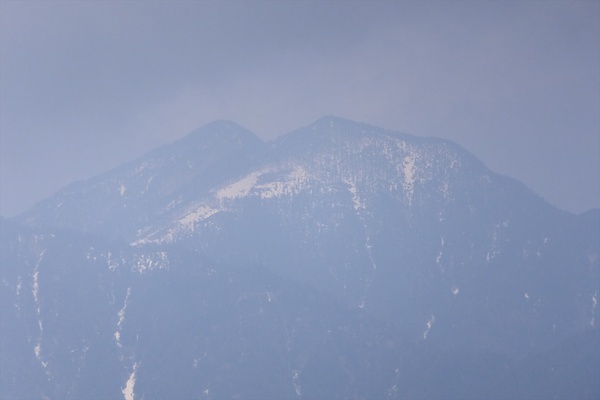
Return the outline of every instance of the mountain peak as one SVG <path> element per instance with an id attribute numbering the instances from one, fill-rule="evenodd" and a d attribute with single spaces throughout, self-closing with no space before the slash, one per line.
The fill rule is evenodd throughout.
<path id="1" fill-rule="evenodd" d="M 309 129 L 313 130 L 324 131 L 322 130 L 334 131 L 351 129 L 355 129 L 357 127 L 365 127 L 370 125 L 362 123 L 335 116 L 327 115 L 329 116 L 324 116 L 318 119 L 309 126 Z"/>
<path id="2" fill-rule="evenodd" d="M 207 143 L 208 142 L 236 142 L 239 144 L 262 143 L 261 139 L 249 130 L 229 120 L 218 120 L 207 124 L 193 131 L 175 143 L 194 146 Z"/>

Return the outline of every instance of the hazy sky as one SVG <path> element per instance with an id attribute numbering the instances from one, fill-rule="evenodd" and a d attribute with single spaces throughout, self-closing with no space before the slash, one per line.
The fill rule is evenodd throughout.
<path id="1" fill-rule="evenodd" d="M 451 138 L 482 159 L 493 170 L 517 178 L 558 207 L 577 213 L 600 205 L 600 1 L 399 1 L 395 2 L 305 1 L 240 2 L 164 1 L 153 2 L 81 1 L 0 1 L 0 215 L 13 216 L 75 180 L 86 179 L 136 157 L 157 146 L 178 139 L 205 123 L 224 118 L 233 120 L 268 140 L 309 123 L 326 114 L 339 116 L 421 136 Z"/>

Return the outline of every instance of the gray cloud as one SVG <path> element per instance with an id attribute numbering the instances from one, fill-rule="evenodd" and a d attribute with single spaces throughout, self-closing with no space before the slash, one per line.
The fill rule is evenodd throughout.
<path id="1" fill-rule="evenodd" d="M 0 213 L 13 216 L 72 180 L 90 177 L 220 117 L 234 120 L 268 140 L 329 113 L 419 135 L 451 138 L 475 153 L 494 170 L 520 179 L 557 206 L 577 212 L 600 205 L 600 9 L 598 2 L 234 2 L 29 2 L 1 1 L 0 6 L 0 145 Z"/>

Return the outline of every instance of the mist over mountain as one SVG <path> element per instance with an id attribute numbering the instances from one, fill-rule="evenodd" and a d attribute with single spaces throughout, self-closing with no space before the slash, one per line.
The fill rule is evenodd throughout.
<path id="1" fill-rule="evenodd" d="M 68 186 L 17 218 L 1 220 L 0 264 L 2 272 L 0 398 L 208 398 L 449 398 L 598 398 L 600 394 L 600 336 L 597 300 L 600 289 L 600 209 L 577 215 L 558 210 L 515 179 L 494 173 L 473 155 L 451 141 L 413 136 L 328 116 L 268 143 L 231 121 L 217 121 L 100 176 Z"/>

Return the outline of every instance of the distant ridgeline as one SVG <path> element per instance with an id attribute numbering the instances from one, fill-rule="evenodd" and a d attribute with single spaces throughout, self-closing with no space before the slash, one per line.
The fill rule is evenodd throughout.
<path id="1" fill-rule="evenodd" d="M 388 399 L 446 398 L 451 399 L 600 399 L 600 209 L 577 215 L 558 210 L 516 180 L 491 172 L 482 162 L 453 142 L 432 138 L 420 138 L 329 116 L 269 143 L 230 121 L 216 121 L 173 143 L 97 177 L 70 185 L 17 218 L 1 220 L 0 397 L 4 399 L 332 399 L 339 398 Z"/>

